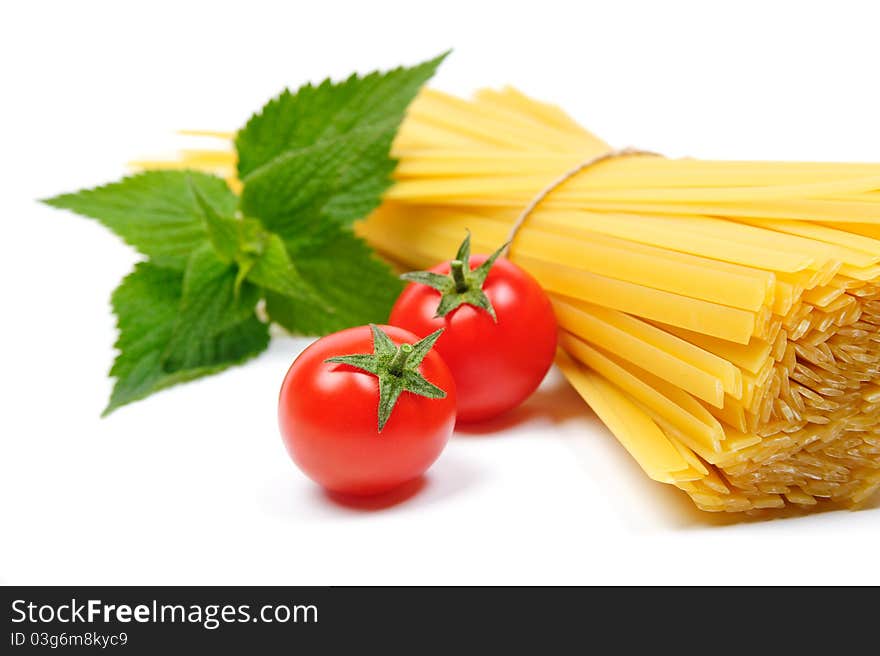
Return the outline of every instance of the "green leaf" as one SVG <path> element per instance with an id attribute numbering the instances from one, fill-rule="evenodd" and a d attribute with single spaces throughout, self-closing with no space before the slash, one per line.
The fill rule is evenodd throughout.
<path id="1" fill-rule="evenodd" d="M 96 219 L 142 253 L 150 257 L 157 265 L 183 270 L 190 254 L 205 241 L 206 233 L 194 189 L 221 214 L 233 215 L 238 199 L 222 179 L 215 176 L 193 171 L 148 171 L 99 187 L 57 196 L 43 201 L 51 206 L 71 210 L 81 215 Z"/>
<path id="2" fill-rule="evenodd" d="M 402 119 L 405 110 L 421 87 L 432 76 L 448 52 L 436 58 L 410 68 L 398 68 L 384 73 L 375 72 L 363 77 L 353 75 L 343 82 L 335 83 L 328 79 L 317 86 L 309 84 L 302 86 L 294 93 L 287 89 L 265 105 L 260 112 L 254 115 L 236 137 L 239 177 L 244 181 L 259 168 L 268 164 L 290 151 L 302 149 L 323 140 L 336 138 L 367 125 L 382 123 L 391 119 L 393 132 Z"/>
<path id="3" fill-rule="evenodd" d="M 388 266 L 373 256 L 371 250 L 350 231 L 352 224 L 376 208 L 389 185 L 395 164 L 388 153 L 406 108 L 446 55 L 417 66 L 350 78 L 340 84 L 327 81 L 316 87 L 307 84 L 295 93 L 287 91 L 268 103 L 236 136 L 240 177 L 244 184 L 240 206 L 243 215 L 258 218 L 268 231 L 281 237 L 294 270 L 315 294 L 308 298 L 280 288 L 276 281 L 286 277 L 299 286 L 292 269 L 286 276 L 280 273 L 285 266 L 280 257 L 271 277 L 251 271 L 247 278 L 267 289 L 267 309 L 272 319 L 293 333 L 321 334 L 369 322 L 384 322 L 401 287 Z"/>
<path id="4" fill-rule="evenodd" d="M 268 345 L 268 328 L 252 315 L 209 339 L 214 344 L 213 357 L 203 359 L 197 366 L 168 373 L 164 365 L 164 357 L 176 325 L 182 296 L 183 273 L 141 261 L 113 293 L 112 304 L 118 323 L 119 335 L 116 345 L 119 353 L 110 372 L 116 381 L 105 415 L 124 405 L 143 398 L 166 387 L 217 372 L 231 365 L 239 363 L 263 351 Z"/>
<path id="5" fill-rule="evenodd" d="M 196 201 L 209 240 L 220 258 L 227 263 L 235 260 L 239 252 L 242 239 L 242 232 L 241 221 L 231 215 L 222 215 L 201 192 L 190 177 L 189 183 L 191 191 Z"/>
<path id="6" fill-rule="evenodd" d="M 397 124 L 389 119 L 383 123 L 363 127 L 343 137 L 324 141 L 300 150 L 289 151 L 247 178 L 241 197 L 241 208 L 245 215 L 256 217 L 270 230 L 288 241 L 308 242 L 330 224 L 348 227 L 356 220 L 364 217 L 379 205 L 382 195 L 390 185 L 395 163 L 388 155 Z"/>
<path id="7" fill-rule="evenodd" d="M 411 68 L 399 68 L 386 73 L 373 73 L 364 77 L 353 76 L 341 83 L 326 81 L 317 87 L 305 85 L 295 93 L 286 91 L 270 102 L 236 135 L 240 179 L 245 183 L 240 206 L 245 215 L 258 218 L 266 227 L 286 241 L 310 242 L 329 222 L 348 227 L 356 220 L 364 217 L 378 205 L 382 194 L 389 187 L 395 163 L 389 156 L 390 147 L 408 105 L 442 60 L 443 56 Z"/>
<path id="8" fill-rule="evenodd" d="M 192 191 L 198 202 L 210 241 L 217 256 L 224 263 L 237 263 L 239 268 L 234 287 L 238 291 L 245 280 L 283 295 L 316 303 L 321 301 L 300 275 L 280 237 L 265 230 L 261 222 L 246 217 L 241 219 L 221 216 L 195 187 Z"/>
<path id="9" fill-rule="evenodd" d="M 172 334 L 166 349 L 163 362 L 165 370 L 171 373 L 181 370 L 205 366 L 227 359 L 229 345 L 226 340 L 214 339 L 254 316 L 254 309 L 259 296 L 259 289 L 248 282 L 237 287 L 238 266 L 223 262 L 210 245 L 206 244 L 191 254 L 183 279 L 181 298 Z"/>
<path id="10" fill-rule="evenodd" d="M 295 333 L 320 334 L 363 323 L 385 320 L 402 284 L 352 231 L 352 224 L 375 209 L 389 185 L 395 164 L 388 153 L 407 106 L 444 56 L 414 67 L 304 87 L 295 93 L 286 91 L 269 103 L 236 135 L 242 193 L 240 200 L 219 177 L 193 171 L 148 171 L 102 187 L 49 198 L 45 203 L 95 218 L 149 258 L 122 282 L 112 298 L 119 325 L 118 356 L 111 373 L 117 379 L 107 412 L 175 383 L 212 373 L 257 354 L 268 345 L 268 328 L 254 313 L 260 295 L 264 293 L 271 318 Z"/>
<path id="11" fill-rule="evenodd" d="M 302 278 L 317 295 L 318 301 L 298 299 L 272 292 L 266 293 L 267 309 L 270 318 L 290 332 L 309 335 L 322 335 L 349 327 L 371 323 L 385 323 L 393 305 L 403 286 L 385 262 L 378 259 L 364 242 L 348 230 L 334 229 L 321 234 L 322 241 L 310 244 L 310 248 L 301 249 L 297 243 L 287 242 L 288 249 Z"/>
<path id="12" fill-rule="evenodd" d="M 293 301 L 297 301 L 311 305 L 320 305 L 322 301 L 321 297 L 311 284 L 305 280 L 291 258 L 281 238 L 274 234 L 268 233 L 260 255 L 255 258 L 246 275 L 247 280 L 266 289 L 289 298 Z M 335 309 L 331 306 L 327 306 L 327 311 L 332 313 Z"/>

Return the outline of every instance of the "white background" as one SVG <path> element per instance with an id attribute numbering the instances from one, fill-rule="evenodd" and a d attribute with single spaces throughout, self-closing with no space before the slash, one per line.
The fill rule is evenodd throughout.
<path id="1" fill-rule="evenodd" d="M 557 102 L 611 143 L 697 157 L 850 160 L 880 160 L 880 41 L 875 3 L 665 2 L 381 2 L 101 3 L 5 3 L 0 11 L 2 236 L 0 467 L 0 581 L 7 583 L 332 584 L 385 583 L 880 583 L 880 508 L 767 521 L 736 522 L 696 512 L 682 493 L 648 480 L 572 391 L 555 378 L 519 411 L 489 427 L 457 435 L 423 483 L 393 497 L 351 506 L 327 497 L 296 470 L 281 447 L 275 421 L 276 392 L 287 367 L 307 340 L 280 337 L 256 362 L 170 390 L 99 420 L 112 383 L 105 376 L 113 357 L 114 324 L 108 295 L 137 257 L 99 224 L 39 205 L 34 199 L 116 179 L 129 158 L 167 152 L 177 144 L 172 131 L 179 127 L 235 128 L 282 86 L 415 62 L 454 46 L 434 84 L 462 95 L 482 85 L 515 84 L 528 93 Z"/>

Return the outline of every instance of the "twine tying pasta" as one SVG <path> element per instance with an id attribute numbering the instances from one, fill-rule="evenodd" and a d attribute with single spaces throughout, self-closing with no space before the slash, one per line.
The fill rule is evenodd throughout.
<path id="1" fill-rule="evenodd" d="M 608 160 L 637 155 L 662 156 L 657 153 L 632 147 L 627 147 L 619 149 L 614 149 L 588 159 L 580 163 L 543 188 L 522 211 L 511 228 L 506 241 L 506 246 L 503 252 L 503 257 L 509 257 L 513 242 L 521 228 L 529 217 L 545 198 L 559 187 L 576 175 L 598 164 Z"/>

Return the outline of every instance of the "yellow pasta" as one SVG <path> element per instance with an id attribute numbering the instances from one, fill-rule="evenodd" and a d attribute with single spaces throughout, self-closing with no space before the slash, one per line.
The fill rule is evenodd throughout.
<path id="1" fill-rule="evenodd" d="M 652 479 L 681 488 L 701 510 L 738 512 L 793 506 L 811 508 L 828 501 L 852 505 L 865 501 L 880 485 L 880 164 L 857 163 L 705 161 L 632 154 L 597 162 L 551 190 L 526 219 L 511 247 L 510 258 L 535 276 L 552 298 L 561 329 L 558 365 L 569 381 Z M 392 148 L 399 165 L 383 206 L 356 228 L 378 251 L 405 265 L 420 269 L 450 256 L 469 228 L 475 251 L 490 252 L 503 243 L 524 208 L 565 173 L 611 148 L 557 108 L 509 89 L 479 91 L 471 101 L 426 89 L 413 104 Z M 192 166 L 218 172 L 236 185 L 233 152 L 191 149 L 174 162 L 149 162 L 144 165 Z M 205 137 L 231 138 L 223 133 L 203 133 Z"/>

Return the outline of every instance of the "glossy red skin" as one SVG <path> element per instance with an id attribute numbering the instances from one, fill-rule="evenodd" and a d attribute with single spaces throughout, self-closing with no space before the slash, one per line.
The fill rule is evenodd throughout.
<path id="1" fill-rule="evenodd" d="M 331 491 L 349 495 L 371 495 L 385 492 L 422 475 L 438 457 L 452 434 L 455 422 L 456 393 L 454 381 L 448 368 L 436 351 L 430 351 L 418 369 L 424 377 L 448 393 L 444 399 L 430 399 L 403 391 L 381 433 L 377 430 L 379 391 L 378 378 L 348 365 L 324 363 L 328 357 L 373 352 L 372 334 L 368 325 L 345 330 L 323 337 L 308 347 L 292 364 L 281 387 L 278 412 L 280 429 L 287 450 L 298 467 L 313 480 Z M 381 326 L 395 344 L 414 343 L 420 338 L 400 328 Z"/>
<path id="2" fill-rule="evenodd" d="M 472 422 L 490 419 L 516 407 L 534 392 L 552 364 L 557 344 L 557 326 L 551 303 L 539 284 L 526 272 L 504 258 L 499 258 L 493 265 L 482 289 L 493 304 L 498 321 L 494 323 L 487 311 L 468 305 L 460 306 L 442 318 L 434 317 L 441 293 L 426 285 L 414 283 L 405 288 L 393 307 L 389 322 L 424 337 L 442 326 L 445 330 L 434 347 L 440 354 L 452 372 L 456 384 L 458 404 L 457 412 L 458 422 Z M 476 255 L 470 257 L 471 270 L 483 263 L 488 256 Z M 431 268 L 434 273 L 449 274 L 449 262 Z"/>

